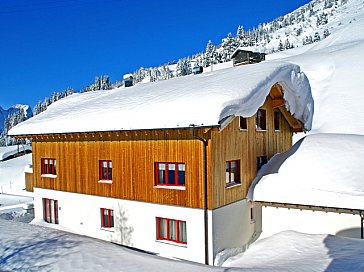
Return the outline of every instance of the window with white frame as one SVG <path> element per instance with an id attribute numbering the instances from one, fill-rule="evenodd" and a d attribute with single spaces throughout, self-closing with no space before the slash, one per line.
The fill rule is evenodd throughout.
<path id="1" fill-rule="evenodd" d="M 275 131 L 280 131 L 281 115 L 280 111 L 279 110 L 275 110 L 274 113 L 274 127 Z"/>
<path id="2" fill-rule="evenodd" d="M 186 221 L 177 220 L 157 217 L 156 219 L 157 229 L 157 240 L 164 240 L 173 242 L 181 244 L 187 244 L 187 236 Z"/>
<path id="3" fill-rule="evenodd" d="M 256 129 L 259 130 L 266 130 L 266 110 L 264 109 L 259 109 L 256 114 Z"/>
<path id="4" fill-rule="evenodd" d="M 239 126 L 241 130 L 247 130 L 247 118 L 243 117 L 240 116 L 239 119 Z"/>
<path id="5" fill-rule="evenodd" d="M 163 163 L 157 162 L 159 163 L 155 163 L 155 184 L 158 186 L 185 186 L 185 164 L 183 163 Z"/>
<path id="6" fill-rule="evenodd" d="M 240 177 L 240 160 L 234 160 L 230 161 L 227 161 L 226 164 L 226 187 L 227 187 L 242 183 L 241 182 Z"/>

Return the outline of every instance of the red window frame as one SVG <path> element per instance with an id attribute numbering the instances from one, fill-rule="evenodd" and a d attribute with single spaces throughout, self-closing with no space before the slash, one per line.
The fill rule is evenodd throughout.
<path id="1" fill-rule="evenodd" d="M 58 200 L 49 199 L 47 198 L 43 198 L 43 217 L 44 221 L 49 223 L 58 224 Z M 52 211 L 54 216 L 54 222 L 52 219 Z M 53 201 L 53 212 L 52 210 L 52 206 L 51 204 Z"/>
<path id="2" fill-rule="evenodd" d="M 101 227 L 104 228 L 113 228 L 114 226 L 114 211 L 111 209 L 102 208 L 100 209 L 101 221 Z M 106 216 L 106 221 L 105 218 L 105 214 Z"/>
<path id="3" fill-rule="evenodd" d="M 187 244 L 187 232 L 186 221 L 159 217 L 156 217 L 157 240 L 174 242 L 180 244 Z M 169 238 L 171 237 L 170 221 L 171 222 L 175 222 L 175 224 L 176 230 L 175 228 L 176 239 Z M 180 223 L 185 224 L 185 228 L 186 232 L 184 236 L 185 236 L 185 241 L 181 240 L 180 237 L 181 236 L 180 229 Z M 165 228 L 166 232 L 165 237 L 162 236 L 160 225 L 162 220 L 165 220 L 166 224 Z"/>
<path id="4" fill-rule="evenodd" d="M 100 160 L 99 163 L 99 180 L 112 180 L 112 161 L 110 160 Z M 106 167 L 103 166 L 104 163 L 106 163 Z M 105 172 L 102 170 L 105 169 Z"/>
<path id="5" fill-rule="evenodd" d="M 52 158 L 42 158 L 41 161 L 41 174 L 47 174 L 56 175 L 56 159 Z"/>
<path id="6" fill-rule="evenodd" d="M 233 186 L 231 185 L 241 184 L 240 175 L 240 160 L 233 160 L 229 161 L 226 161 L 225 169 L 225 173 L 226 177 L 225 176 L 226 187 Z M 233 167 L 233 165 L 235 162 L 235 167 Z M 235 169 L 235 171 L 232 170 Z"/>
<path id="7" fill-rule="evenodd" d="M 256 126 L 257 130 L 265 130 L 267 129 L 266 124 L 266 110 L 264 109 L 259 109 L 256 114 Z"/>
<path id="8" fill-rule="evenodd" d="M 183 163 L 178 163 L 172 162 L 174 163 L 168 162 L 170 163 L 162 162 L 156 162 L 155 165 L 155 184 L 158 186 L 181 186 L 181 187 L 185 186 L 186 179 L 185 174 L 186 170 L 185 169 L 185 164 Z M 171 179 L 169 171 L 174 171 L 173 176 L 173 180 L 169 180 Z M 168 166 L 174 166 L 174 170 L 170 170 Z M 159 166 L 163 166 L 164 164 L 164 171 L 163 169 L 159 170 Z M 163 180 L 161 180 L 160 175 L 160 170 L 163 177 Z M 184 170 L 178 170 L 180 166 Z M 181 175 L 179 175 L 179 172 L 181 172 Z M 173 183 L 170 182 L 172 181 Z"/>

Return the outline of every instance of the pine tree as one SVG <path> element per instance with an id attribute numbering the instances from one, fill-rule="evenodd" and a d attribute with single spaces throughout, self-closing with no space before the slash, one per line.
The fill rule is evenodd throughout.
<path id="1" fill-rule="evenodd" d="M 316 32 L 314 36 L 314 37 L 313 41 L 316 42 L 320 41 L 321 39 L 321 38 L 318 32 Z"/>
<path id="2" fill-rule="evenodd" d="M 330 35 L 330 33 L 328 29 L 327 28 L 324 30 L 323 37 L 324 39 Z"/>
<path id="3" fill-rule="evenodd" d="M 281 51 L 285 50 L 284 46 L 281 40 L 279 41 L 278 50 Z"/>

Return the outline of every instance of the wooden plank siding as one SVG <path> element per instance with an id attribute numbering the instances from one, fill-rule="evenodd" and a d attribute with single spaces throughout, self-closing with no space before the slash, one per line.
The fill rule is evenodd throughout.
<path id="1" fill-rule="evenodd" d="M 247 118 L 247 130 L 240 130 L 239 125 L 239 117 L 235 117 L 225 128 L 217 132 L 213 131 L 211 139 L 212 144 L 212 181 L 213 187 L 212 194 L 213 198 L 212 208 L 214 209 L 234 202 L 245 198 L 249 187 L 257 172 L 256 159 L 259 156 L 266 156 L 269 160 L 276 152 L 283 152 L 289 149 L 292 144 L 292 135 L 291 128 L 281 113 L 280 116 L 280 131 L 274 131 L 274 110 L 271 105 L 272 99 L 268 96 L 261 108 L 266 110 L 266 121 L 267 129 L 263 131 L 256 130 L 256 115 Z M 226 188 L 225 177 L 225 167 L 226 161 L 240 160 L 240 167 L 241 185 L 238 185 Z"/>
<path id="2" fill-rule="evenodd" d="M 203 143 L 193 137 L 190 129 L 160 130 L 102 133 L 90 134 L 78 134 L 39 136 L 33 138 L 33 158 L 34 186 L 44 188 L 86 194 L 158 203 L 199 208 L 203 208 Z M 154 162 L 172 162 L 185 163 L 186 171 L 186 183 L 185 190 L 162 188 L 155 187 L 155 173 Z M 41 158 L 55 158 L 57 162 L 57 178 L 41 177 Z M 112 184 L 99 183 L 99 160 L 111 160 L 113 164 L 112 169 Z M 201 133 L 200 129 L 199 137 L 207 137 Z"/>
<path id="3" fill-rule="evenodd" d="M 196 208 L 203 208 L 204 199 L 203 142 L 193 137 L 191 128 L 176 129 L 129 131 L 116 132 L 61 134 L 33 136 L 33 169 L 34 173 L 33 182 L 36 187 L 86 194 L 109 197 Z M 272 89 L 265 102 L 261 107 L 266 110 L 266 124 L 267 128 L 264 132 L 256 130 L 256 115 L 247 118 L 247 130 L 239 130 L 239 117 L 234 117 L 227 119 L 229 123 L 220 129 L 216 127 L 204 128 L 195 128 L 196 134 L 207 141 L 207 153 L 208 209 L 215 209 L 245 198 L 249 187 L 257 172 L 256 161 L 257 156 L 266 156 L 269 160 L 275 153 L 287 151 L 292 146 L 292 131 L 299 129 L 301 124 L 297 122 L 297 127 L 292 128 L 292 115 L 287 121 L 287 110 L 282 115 L 282 89 L 276 84 Z M 155 186 L 155 162 L 172 162 L 185 164 L 186 185 L 184 190 Z M 225 177 L 225 161 L 240 160 L 240 168 L 241 184 L 226 188 Z M 57 162 L 57 178 L 52 178 L 41 177 L 41 158 L 54 158 Z M 112 184 L 99 183 L 99 160 L 112 160 Z M 280 131 L 274 131 L 274 111 L 280 111 Z"/>

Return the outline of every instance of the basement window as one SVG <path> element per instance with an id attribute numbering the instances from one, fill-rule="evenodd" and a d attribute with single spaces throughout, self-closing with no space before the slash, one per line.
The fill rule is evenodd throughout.
<path id="1" fill-rule="evenodd" d="M 101 217 L 101 227 L 103 228 L 107 228 L 107 229 L 115 227 L 114 226 L 114 213 L 112 209 L 108 209 L 102 208 L 100 209 Z"/>
<path id="2" fill-rule="evenodd" d="M 169 241 L 180 244 L 187 244 L 187 234 L 186 221 L 177 220 L 157 217 L 156 220 L 156 228 L 157 240 L 160 241 Z"/>
<path id="3" fill-rule="evenodd" d="M 163 163 L 157 162 L 159 163 L 155 163 L 155 182 L 156 186 L 185 186 L 185 164 L 183 163 Z"/>
<path id="4" fill-rule="evenodd" d="M 58 201 L 56 200 L 44 198 L 42 199 L 43 203 L 43 217 L 44 221 L 50 223 L 54 224 L 58 224 Z"/>
<path id="5" fill-rule="evenodd" d="M 226 173 L 225 177 L 226 187 L 230 187 L 236 185 L 241 184 L 240 175 L 240 160 L 234 160 L 232 161 L 227 161 L 226 164 Z"/>
<path id="6" fill-rule="evenodd" d="M 266 110 L 264 109 L 259 109 L 256 114 L 256 129 L 259 130 L 266 130 Z"/>

